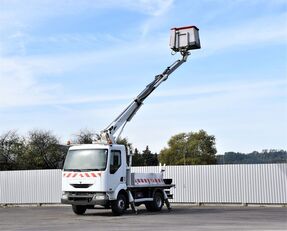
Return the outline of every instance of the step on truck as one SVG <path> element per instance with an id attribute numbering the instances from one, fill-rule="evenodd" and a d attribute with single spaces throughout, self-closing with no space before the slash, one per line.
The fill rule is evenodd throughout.
<path id="1" fill-rule="evenodd" d="M 170 189 L 175 186 L 172 182 L 172 179 L 164 179 L 163 175 L 163 171 L 156 173 L 137 173 L 131 172 L 132 154 L 127 146 L 117 144 L 117 140 L 126 124 L 130 121 L 142 105 L 145 99 L 180 66 L 185 62 L 190 54 L 190 50 L 200 48 L 200 42 L 198 32 L 198 28 L 194 26 L 186 26 L 188 27 L 171 28 L 170 47 L 174 53 L 179 52 L 182 57 L 169 66 L 160 74 L 155 76 L 154 80 L 146 86 L 144 90 L 133 100 L 111 124 L 94 137 L 93 144 L 70 145 L 64 164 L 62 175 L 62 193 L 61 202 L 64 204 L 71 204 L 74 213 L 78 215 L 84 214 L 87 209 L 94 209 L 100 206 L 111 209 L 115 215 L 122 215 L 130 206 L 136 214 L 138 205 L 144 204 L 148 211 L 160 211 L 165 203 L 169 211 L 171 207 L 168 199 L 172 197 Z"/>

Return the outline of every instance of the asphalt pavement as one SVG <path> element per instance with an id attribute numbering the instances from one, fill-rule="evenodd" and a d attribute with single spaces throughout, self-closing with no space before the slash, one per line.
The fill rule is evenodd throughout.
<path id="1" fill-rule="evenodd" d="M 78 216 L 73 213 L 70 206 L 44 206 L 38 207 L 34 206 L 24 207 L 4 207 L 0 208 L 0 231 L 7 231 L 17 230 L 26 231 L 44 231 L 51 230 L 76 231 L 80 230 L 84 231 L 95 230 L 115 230 L 119 231 L 136 230 L 148 231 L 173 230 L 179 231 L 180 230 L 222 230 L 287 230 L 287 208 L 281 207 L 213 207 L 198 207 L 183 205 L 172 205 L 173 209 L 169 212 L 165 207 L 161 212 L 152 213 L 146 211 L 144 207 L 139 207 L 139 214 L 135 215 L 130 209 L 122 216 L 113 216 L 110 210 L 103 209 L 93 210 L 89 210 L 84 216 Z"/>

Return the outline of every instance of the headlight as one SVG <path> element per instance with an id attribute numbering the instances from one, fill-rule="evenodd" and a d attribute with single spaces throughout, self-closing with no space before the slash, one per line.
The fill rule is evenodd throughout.
<path id="1" fill-rule="evenodd" d="M 62 198 L 62 199 L 67 200 L 68 198 L 68 194 L 64 192 L 63 191 Z"/>
<path id="2" fill-rule="evenodd" d="M 106 198 L 106 194 L 104 193 L 97 193 L 93 196 L 93 200 L 105 200 Z"/>

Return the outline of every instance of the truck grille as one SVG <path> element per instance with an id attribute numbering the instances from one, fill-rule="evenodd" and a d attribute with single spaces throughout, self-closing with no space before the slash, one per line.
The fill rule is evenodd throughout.
<path id="1" fill-rule="evenodd" d="M 69 184 L 75 188 L 87 188 L 93 185 L 91 184 Z"/>
<path id="2" fill-rule="evenodd" d="M 68 197 L 70 201 L 86 201 L 90 202 L 92 200 L 93 194 L 89 193 L 77 192 L 72 192 L 74 193 L 70 193 Z"/>

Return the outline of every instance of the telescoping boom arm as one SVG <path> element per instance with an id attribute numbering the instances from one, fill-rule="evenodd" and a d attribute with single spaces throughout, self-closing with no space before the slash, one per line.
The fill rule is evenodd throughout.
<path id="1" fill-rule="evenodd" d="M 96 142 L 103 143 L 115 143 L 117 139 L 120 135 L 126 123 L 130 121 L 142 105 L 145 99 L 164 81 L 168 79 L 169 75 L 185 62 L 190 54 L 188 50 L 200 48 L 198 33 L 198 29 L 193 26 L 188 27 L 174 28 L 173 27 L 171 37 L 171 49 L 176 52 L 180 52 L 183 57 L 179 60 L 175 61 L 172 65 L 168 66 L 161 74 L 155 76 L 155 78 L 152 82 L 148 84 L 144 90 L 128 105 L 112 123 L 103 130 L 97 138 Z M 114 134 L 121 129 L 121 130 L 115 139 Z M 194 43 L 197 42 L 197 44 Z"/>
<path id="2" fill-rule="evenodd" d="M 157 75 L 153 81 L 149 84 L 146 87 L 139 95 L 135 98 L 113 122 L 101 132 L 100 136 L 102 140 L 102 141 L 107 140 L 110 142 L 114 143 L 116 139 L 115 140 L 114 135 L 119 129 L 124 127 L 126 123 L 130 121 L 142 105 L 144 101 L 161 83 L 167 79 L 169 75 L 185 62 L 189 54 L 188 51 L 187 53 L 183 55 L 182 59 L 175 62 L 170 66 L 166 68 L 162 74 Z"/>

